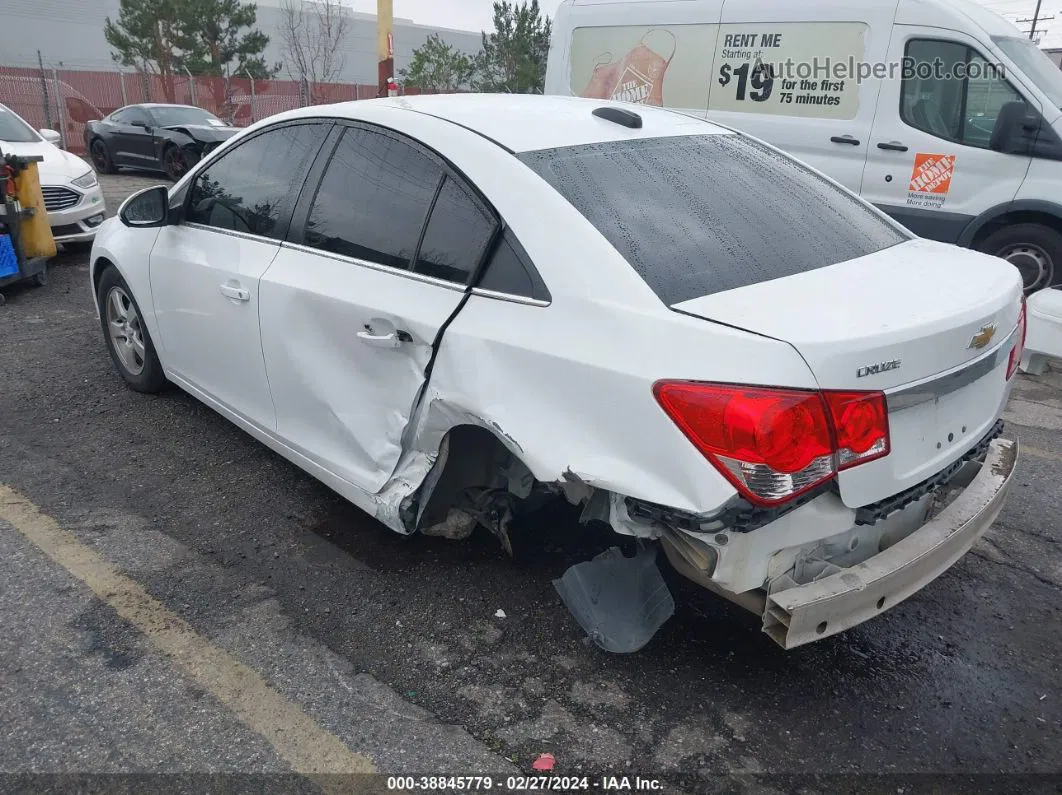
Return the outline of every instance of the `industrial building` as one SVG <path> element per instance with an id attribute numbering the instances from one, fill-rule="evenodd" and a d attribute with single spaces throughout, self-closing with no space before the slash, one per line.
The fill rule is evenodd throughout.
<path id="1" fill-rule="evenodd" d="M 38 47 L 46 68 L 105 70 L 116 68 L 103 32 L 106 19 L 117 20 L 120 0 L 3 0 L 0 27 L 0 66 L 17 67 L 38 67 Z M 377 84 L 376 15 L 352 10 L 350 30 L 346 38 L 346 60 L 344 71 L 335 82 Z M 462 51 L 472 54 L 481 48 L 481 33 L 420 25 L 409 19 L 396 18 L 394 26 L 395 65 L 396 73 L 408 65 L 414 50 L 422 45 L 430 34 L 437 33 L 443 40 Z M 284 61 L 284 46 L 280 33 L 283 17 L 282 0 L 257 0 L 258 12 L 257 27 L 271 38 L 264 55 L 268 64 Z M 374 7 L 370 0 L 361 0 L 360 7 Z M 277 78 L 289 77 L 283 68 Z"/>

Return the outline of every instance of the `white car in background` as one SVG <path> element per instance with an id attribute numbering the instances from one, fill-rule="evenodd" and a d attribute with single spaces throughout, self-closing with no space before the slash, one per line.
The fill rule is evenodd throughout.
<path id="1" fill-rule="evenodd" d="M 765 633 L 787 649 L 847 629 L 902 601 L 951 566 L 987 530 L 1001 509 L 1017 459 L 1017 442 L 1001 438 L 1003 411 L 1022 352 L 1025 312 L 1020 275 L 1004 260 L 914 237 L 880 211 L 774 148 L 726 128 L 661 109 L 559 97 L 454 95 L 366 101 L 293 110 L 257 124 L 221 145 L 170 190 L 160 186 L 133 195 L 101 229 L 91 255 L 91 283 L 110 356 L 127 384 L 146 393 L 178 385 L 399 533 L 465 537 L 480 523 L 510 549 L 515 517 L 554 497 L 583 505 L 582 519 L 603 521 L 642 550 L 631 558 L 612 550 L 571 568 L 555 584 L 582 627 L 605 649 L 628 652 L 643 646 L 675 607 L 655 560 L 660 546 L 680 574 L 760 614 Z"/>
<path id="2" fill-rule="evenodd" d="M 44 201 L 55 241 L 72 250 L 88 250 L 106 214 L 105 201 L 94 170 L 86 161 L 56 146 L 60 139 L 59 133 L 52 130 L 35 130 L 23 119 L 9 108 L 0 103 L 0 152 L 22 156 L 43 155 L 44 161 L 37 164 Z"/>

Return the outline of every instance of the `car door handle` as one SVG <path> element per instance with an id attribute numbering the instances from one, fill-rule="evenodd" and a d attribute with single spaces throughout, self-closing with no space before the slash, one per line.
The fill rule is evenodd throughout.
<path id="1" fill-rule="evenodd" d="M 222 295 L 233 300 L 244 302 L 249 301 L 251 296 L 249 290 L 242 288 L 226 284 L 222 284 L 219 288 Z"/>
<path id="2" fill-rule="evenodd" d="M 357 332 L 358 339 L 365 344 L 373 347 L 390 348 L 395 348 L 399 346 L 400 341 L 398 332 L 394 331 L 384 334 L 375 334 L 369 330 Z"/>
<path id="3" fill-rule="evenodd" d="M 834 136 L 830 138 L 831 142 L 841 144 L 859 145 L 861 141 L 850 135 L 846 135 L 844 136 Z"/>
<path id="4" fill-rule="evenodd" d="M 898 142 L 879 142 L 876 146 L 880 149 L 890 151 L 907 152 L 909 148 L 905 145 Z"/>

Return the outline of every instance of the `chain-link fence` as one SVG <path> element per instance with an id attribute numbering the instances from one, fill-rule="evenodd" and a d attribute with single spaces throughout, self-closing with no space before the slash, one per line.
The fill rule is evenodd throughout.
<path id="1" fill-rule="evenodd" d="M 223 77 L 162 76 L 128 70 L 77 70 L 43 67 L 38 69 L 0 66 L 0 103 L 6 105 L 36 128 L 48 128 L 61 132 L 63 148 L 79 153 L 85 151 L 84 130 L 86 122 L 100 119 L 124 105 L 146 102 L 189 104 L 199 106 L 241 128 L 279 112 L 309 105 L 374 98 L 378 91 L 377 86 L 365 84 L 312 83 L 287 80 L 254 80 L 241 76 Z M 417 94 L 417 89 L 400 90 L 400 94 Z"/>

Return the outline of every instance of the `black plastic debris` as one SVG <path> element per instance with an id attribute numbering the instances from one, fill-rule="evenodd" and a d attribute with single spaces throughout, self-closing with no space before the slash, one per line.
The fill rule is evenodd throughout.
<path id="1" fill-rule="evenodd" d="M 625 558 L 618 547 L 613 547 L 590 560 L 570 567 L 554 584 L 562 600 L 579 624 L 599 647 L 612 653 L 633 653 L 643 648 L 674 612 L 674 600 L 656 564 L 657 547 L 644 546 L 633 558 Z"/>

